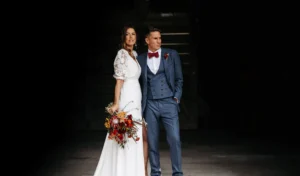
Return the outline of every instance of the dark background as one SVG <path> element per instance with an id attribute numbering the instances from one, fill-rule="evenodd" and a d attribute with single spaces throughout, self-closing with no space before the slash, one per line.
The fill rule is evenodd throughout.
<path id="1" fill-rule="evenodd" d="M 293 145 L 295 141 L 297 129 L 297 113 L 295 114 L 296 105 L 293 100 L 295 96 L 293 65 L 289 50 L 293 48 L 292 43 L 288 41 L 291 33 L 287 32 L 290 28 L 289 15 L 292 11 L 287 11 L 284 5 L 266 2 L 244 1 L 235 2 L 229 1 L 195 1 L 172 1 L 173 7 L 169 1 L 152 1 L 162 5 L 151 7 L 158 10 L 175 9 L 189 13 L 192 21 L 199 21 L 193 25 L 195 36 L 193 41 L 198 48 L 199 70 L 199 86 L 199 95 L 206 101 L 210 108 L 210 115 L 203 124 L 200 118 L 199 130 L 220 130 L 225 133 L 275 140 Z M 70 137 L 76 137 L 72 124 L 74 115 L 80 113 L 80 103 L 84 98 L 86 89 L 87 65 L 95 61 L 95 56 L 108 51 L 117 51 L 118 43 L 110 42 L 109 36 L 113 35 L 120 36 L 121 25 L 111 25 L 115 19 L 122 18 L 122 14 L 127 10 L 138 8 L 133 6 L 134 1 L 110 1 L 106 6 L 102 3 L 92 4 L 51 4 L 39 7 L 38 13 L 34 13 L 30 21 L 26 26 L 31 29 L 29 33 L 32 43 L 24 46 L 32 49 L 26 57 L 32 62 L 26 62 L 25 72 L 20 73 L 24 79 L 20 87 L 25 96 L 18 104 L 18 109 L 22 109 L 22 117 L 17 118 L 19 126 L 18 139 L 24 140 L 22 151 L 16 152 L 23 158 L 30 159 L 29 168 L 34 168 L 51 149 Z M 99 69 L 103 67 L 111 67 L 111 65 L 99 65 Z"/>

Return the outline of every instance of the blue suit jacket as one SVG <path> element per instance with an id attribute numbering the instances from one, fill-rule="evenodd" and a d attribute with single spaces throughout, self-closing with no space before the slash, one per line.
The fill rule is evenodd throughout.
<path id="1" fill-rule="evenodd" d="M 174 93 L 173 97 L 175 97 L 178 99 L 179 103 L 182 95 L 183 77 L 180 57 L 177 51 L 176 51 L 172 49 L 165 48 L 161 48 L 161 56 L 162 62 L 164 65 L 165 70 L 165 74 L 167 78 L 167 82 L 170 87 Z M 142 109 L 144 113 L 144 111 L 146 106 L 147 98 L 147 52 L 138 56 L 138 58 L 137 58 L 142 70 L 141 74 L 140 79 L 139 79 L 142 91 Z M 167 56 L 167 58 L 164 57 Z"/>

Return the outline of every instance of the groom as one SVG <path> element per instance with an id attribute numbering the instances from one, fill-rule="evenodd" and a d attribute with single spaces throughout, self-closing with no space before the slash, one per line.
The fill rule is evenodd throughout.
<path id="1" fill-rule="evenodd" d="M 142 70 L 140 78 L 142 93 L 142 106 L 143 114 L 148 125 L 147 130 L 149 149 L 149 153 L 151 168 L 151 176 L 161 176 L 159 149 L 159 133 L 160 129 L 159 122 L 161 120 L 166 131 L 168 144 L 170 148 L 173 176 L 183 176 L 181 160 L 181 145 L 179 129 L 179 119 L 178 115 L 179 109 L 179 103 L 181 98 L 182 92 L 183 78 L 180 58 L 178 54 L 175 50 L 165 48 L 161 48 L 161 34 L 159 29 L 151 27 L 146 35 L 145 40 L 148 46 L 148 53 L 144 53 L 138 56 L 138 60 Z"/>

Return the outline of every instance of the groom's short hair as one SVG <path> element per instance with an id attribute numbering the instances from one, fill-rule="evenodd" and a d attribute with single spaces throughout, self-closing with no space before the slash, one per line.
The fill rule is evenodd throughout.
<path id="1" fill-rule="evenodd" d="M 151 26 L 150 27 L 149 25 L 148 30 L 145 36 L 146 37 L 148 37 L 149 36 L 151 32 L 160 32 L 162 31 L 158 28 Z"/>

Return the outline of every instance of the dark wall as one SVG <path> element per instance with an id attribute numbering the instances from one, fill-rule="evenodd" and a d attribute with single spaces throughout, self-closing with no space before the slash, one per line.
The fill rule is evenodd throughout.
<path id="1" fill-rule="evenodd" d="M 289 51 L 283 36 L 286 35 L 285 31 L 287 27 L 283 22 L 282 11 L 269 9 L 268 5 L 273 6 L 276 4 L 258 3 L 251 1 L 236 2 L 218 1 L 197 1 L 193 2 L 198 5 L 193 6 L 192 16 L 195 18 L 194 29 L 194 33 L 199 33 L 194 41 L 198 46 L 199 67 L 201 87 L 200 94 L 208 103 L 211 109 L 211 115 L 208 120 L 208 124 L 209 128 L 221 128 L 236 133 L 240 133 L 244 132 L 250 135 L 285 136 L 295 136 L 296 129 L 294 125 L 295 119 L 293 116 L 294 109 L 293 96 L 295 93 L 292 84 L 292 77 L 293 68 Z"/>
<path id="2" fill-rule="evenodd" d="M 14 73 L 20 78 L 16 86 L 19 90 L 13 94 L 19 92 L 23 93 L 15 99 L 16 103 L 14 109 L 19 115 L 13 118 L 13 123 L 16 134 L 15 138 L 20 141 L 10 145 L 17 149 L 12 152 L 17 156 L 27 160 L 21 173 L 25 174 L 26 170 L 35 169 L 45 161 L 48 153 L 58 146 L 64 145 L 64 143 L 73 133 L 74 116 L 81 111 L 77 110 L 82 107 L 78 105 L 84 100 L 85 86 L 86 64 L 93 53 L 93 49 L 96 45 L 96 33 L 102 31 L 96 31 L 96 24 L 95 20 L 105 15 L 109 19 L 109 10 L 96 11 L 96 9 L 91 7 L 85 9 L 84 5 L 64 4 L 48 4 L 39 9 L 33 16 L 26 17 L 26 44 L 19 47 L 27 51 L 22 54 L 22 67 Z M 106 46 L 104 41 L 102 46 Z M 17 53 L 21 52 L 16 50 Z"/>

